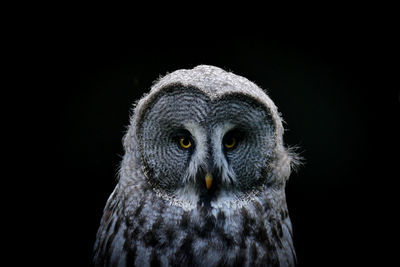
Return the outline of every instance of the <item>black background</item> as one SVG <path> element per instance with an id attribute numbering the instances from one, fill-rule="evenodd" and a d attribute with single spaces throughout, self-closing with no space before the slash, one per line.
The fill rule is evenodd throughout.
<path id="1" fill-rule="evenodd" d="M 123 153 L 121 141 L 127 127 L 134 102 L 150 89 L 152 82 L 160 76 L 180 68 L 191 68 L 199 64 L 215 65 L 247 78 L 266 90 L 286 121 L 284 139 L 287 146 L 296 146 L 305 163 L 290 178 L 286 191 L 294 232 L 294 241 L 300 266 L 356 266 L 372 262 L 381 264 L 389 260 L 391 246 L 384 238 L 391 237 L 391 218 L 390 199 L 383 198 L 394 176 L 389 172 L 396 162 L 388 154 L 397 142 L 395 128 L 398 124 L 399 98 L 398 86 L 391 82 L 398 73 L 397 60 L 397 47 L 387 33 L 361 32 L 357 29 L 339 32 L 288 35 L 285 40 L 267 38 L 267 34 L 251 36 L 247 35 L 225 38 L 203 34 L 195 38 L 178 37 L 170 38 L 168 34 L 162 34 L 158 37 L 138 36 L 133 33 L 116 33 L 84 28 L 67 34 L 57 40 L 57 48 L 53 50 L 54 92 L 56 111 L 51 115 L 59 130 L 54 147 L 62 156 L 57 186 L 60 190 L 59 200 L 62 210 L 59 218 L 68 230 L 63 230 L 59 242 L 69 248 L 55 256 L 71 263 L 91 264 L 93 244 L 104 206 L 117 181 L 117 172 Z M 60 229 L 54 229 L 54 234 L 60 234 Z"/>

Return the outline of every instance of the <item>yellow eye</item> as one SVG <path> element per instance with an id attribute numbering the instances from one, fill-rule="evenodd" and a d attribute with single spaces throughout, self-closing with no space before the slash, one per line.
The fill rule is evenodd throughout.
<path id="1" fill-rule="evenodd" d="M 233 137 L 229 138 L 229 139 L 225 141 L 224 146 L 229 149 L 233 148 L 236 144 L 236 139 Z"/>
<path id="2" fill-rule="evenodd" d="M 188 138 L 183 137 L 179 139 L 179 143 L 181 147 L 186 149 L 190 148 L 192 144 L 191 143 L 190 139 Z"/>

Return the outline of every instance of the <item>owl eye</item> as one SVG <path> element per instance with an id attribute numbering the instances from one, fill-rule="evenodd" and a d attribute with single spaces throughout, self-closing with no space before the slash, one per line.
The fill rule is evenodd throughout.
<path id="1" fill-rule="evenodd" d="M 237 142 L 235 137 L 228 137 L 230 138 L 225 138 L 224 142 L 224 146 L 229 149 L 231 149 L 236 145 L 236 141 Z"/>
<path id="2" fill-rule="evenodd" d="M 179 144 L 182 148 L 187 149 L 191 147 L 192 145 L 191 140 L 187 137 L 182 137 L 180 138 L 179 139 Z"/>
<path id="3" fill-rule="evenodd" d="M 238 129 L 233 129 L 225 135 L 222 141 L 223 141 L 223 144 L 226 149 L 231 150 L 235 148 L 238 144 L 240 142 L 244 139 L 245 135 L 245 134 L 242 130 Z"/>

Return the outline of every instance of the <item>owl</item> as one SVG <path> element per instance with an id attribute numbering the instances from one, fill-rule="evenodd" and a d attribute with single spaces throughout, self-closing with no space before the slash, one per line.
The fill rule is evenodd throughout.
<path id="1" fill-rule="evenodd" d="M 159 79 L 147 94 L 137 102 L 130 120 L 130 125 L 123 139 L 125 153 L 120 167 L 118 183 L 107 202 L 97 235 L 94 251 L 95 266 L 295 266 L 296 258 L 292 238 L 292 228 L 285 197 L 285 186 L 296 160 L 295 153 L 283 145 L 284 128 L 276 106 L 263 90 L 247 79 L 213 66 L 201 65 L 191 69 L 177 70 Z"/>

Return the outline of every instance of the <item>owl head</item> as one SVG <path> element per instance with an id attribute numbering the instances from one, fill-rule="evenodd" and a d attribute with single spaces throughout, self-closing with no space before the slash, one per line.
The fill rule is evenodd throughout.
<path id="1" fill-rule="evenodd" d="M 129 129 L 124 139 L 126 153 L 121 170 L 127 173 L 120 176 L 133 184 L 145 184 L 153 189 L 161 197 L 186 209 L 192 209 L 197 206 L 214 207 L 247 199 L 270 190 L 284 190 L 284 185 L 290 173 L 290 167 L 293 157 L 283 145 L 282 136 L 284 131 L 281 118 L 275 105 L 263 90 L 247 79 L 213 66 L 201 65 L 189 70 L 179 70 L 165 76 L 156 82 L 148 93 L 136 104 Z M 139 170 L 143 175 L 133 174 Z M 143 181 L 138 181 L 139 177 L 145 177 Z"/>

